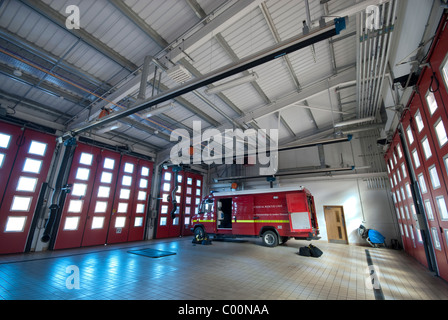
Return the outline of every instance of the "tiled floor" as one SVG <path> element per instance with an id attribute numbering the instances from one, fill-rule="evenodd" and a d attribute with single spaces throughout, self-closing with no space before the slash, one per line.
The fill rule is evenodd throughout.
<path id="1" fill-rule="evenodd" d="M 219 300 L 235 300 L 344 299 L 375 299 L 375 288 L 371 284 L 370 270 L 366 258 L 367 248 L 379 279 L 382 292 L 385 300 L 402 299 L 437 300 L 448 299 L 448 284 L 433 275 L 403 252 L 387 249 L 331 244 L 321 241 L 312 242 L 325 253 L 319 258 L 302 257 L 296 254 L 300 246 L 306 246 L 309 242 L 290 240 L 286 245 L 270 248 L 262 247 L 260 240 L 249 240 L 242 243 L 214 241 L 212 245 L 193 245 L 190 238 L 156 240 L 120 245 L 18 255 L 0 256 L 0 299 L 14 300 L 55 299 L 108 299 Z M 155 259 L 128 253 L 127 250 L 150 248 L 177 253 L 173 255 Z M 75 265 L 79 270 L 79 289 L 69 289 L 74 274 L 66 269 Z"/>

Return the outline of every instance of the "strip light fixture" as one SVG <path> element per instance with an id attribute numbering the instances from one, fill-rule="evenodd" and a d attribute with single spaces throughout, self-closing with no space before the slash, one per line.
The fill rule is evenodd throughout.
<path id="1" fill-rule="evenodd" d="M 232 88 L 243 84 L 252 82 L 257 80 L 258 79 L 258 75 L 254 72 L 248 75 L 232 80 L 216 86 L 212 88 L 205 90 L 206 95 L 207 94 L 213 94 Z"/>
<path id="2" fill-rule="evenodd" d="M 338 123 L 333 126 L 336 128 L 341 127 L 358 124 L 360 123 L 371 122 L 375 120 L 376 119 L 373 115 L 372 117 L 370 117 L 359 119 L 351 120 L 343 122 Z"/>

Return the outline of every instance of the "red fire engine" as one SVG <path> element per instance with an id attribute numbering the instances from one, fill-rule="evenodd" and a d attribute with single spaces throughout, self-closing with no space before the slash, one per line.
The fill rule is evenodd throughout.
<path id="1" fill-rule="evenodd" d="M 291 238 L 309 240 L 316 240 L 320 238 L 313 196 L 308 190 L 302 187 L 295 187 L 291 188 L 284 188 L 212 193 L 203 199 L 196 214 L 192 218 L 192 231 L 196 237 L 202 238 L 207 234 L 213 238 L 262 237 L 263 244 L 269 247 L 275 247 L 280 243 L 284 243 Z"/>

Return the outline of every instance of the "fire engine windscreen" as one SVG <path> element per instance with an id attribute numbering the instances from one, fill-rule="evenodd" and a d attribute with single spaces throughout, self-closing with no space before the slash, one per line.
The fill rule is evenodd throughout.
<path id="1" fill-rule="evenodd" d="M 202 202 L 202 203 L 198 213 L 201 214 L 213 212 L 214 204 L 214 200 L 210 199 L 207 199 Z"/>

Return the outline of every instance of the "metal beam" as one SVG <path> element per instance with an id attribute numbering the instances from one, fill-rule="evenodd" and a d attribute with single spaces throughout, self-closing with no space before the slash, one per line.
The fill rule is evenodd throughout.
<path id="1" fill-rule="evenodd" d="M 192 80 L 184 84 L 160 94 L 141 104 L 120 112 L 115 113 L 99 120 L 72 131 L 74 134 L 85 131 L 100 125 L 111 122 L 149 108 L 162 102 L 170 100 L 209 84 L 224 79 L 241 72 L 260 65 L 301 49 L 320 41 L 330 38 L 338 33 L 336 21 L 323 28 L 317 28 L 313 30 L 308 34 L 304 36 L 303 35 L 292 38 L 242 59 L 238 62 L 221 68 L 200 78 Z"/>

